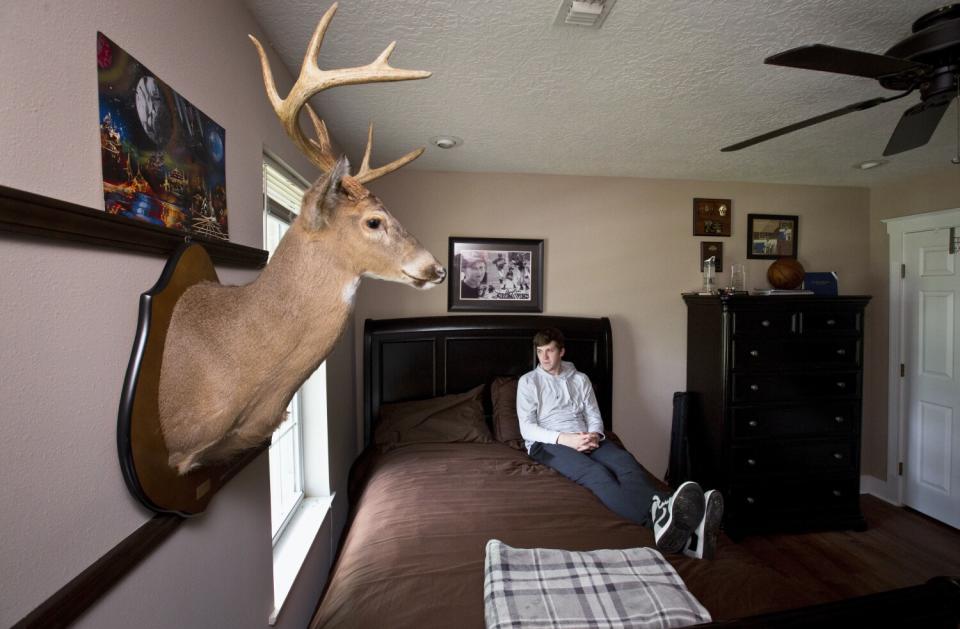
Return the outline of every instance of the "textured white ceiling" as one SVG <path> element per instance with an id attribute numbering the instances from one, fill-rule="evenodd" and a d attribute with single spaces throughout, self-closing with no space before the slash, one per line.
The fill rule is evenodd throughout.
<path id="1" fill-rule="evenodd" d="M 948 0 L 619 0 L 601 30 L 553 25 L 560 0 L 342 0 L 318 59 L 322 68 L 350 67 L 371 62 L 392 39 L 399 43 L 390 63 L 396 67 L 430 70 L 434 76 L 423 81 L 343 87 L 315 96 L 313 103 L 356 164 L 364 145 L 368 120 L 375 123 L 373 164 L 387 162 L 420 145 L 428 151 L 408 168 L 480 172 L 513 172 L 869 186 L 947 167 L 956 151 L 956 100 L 928 145 L 893 157 L 885 167 L 865 172 L 852 169 L 854 163 L 879 157 L 902 112 L 920 99 L 916 96 L 852 114 L 733 153 L 720 153 L 720 147 L 860 100 L 893 94 L 869 79 L 763 65 L 764 57 L 796 46 L 819 43 L 881 53 L 909 34 L 913 20 Z M 287 66 L 296 75 L 313 28 L 330 3 L 324 0 L 244 0 Z M 430 138 L 441 133 L 460 136 L 465 144 L 450 151 L 427 145 Z M 251 46 L 249 72 L 260 72 Z"/>

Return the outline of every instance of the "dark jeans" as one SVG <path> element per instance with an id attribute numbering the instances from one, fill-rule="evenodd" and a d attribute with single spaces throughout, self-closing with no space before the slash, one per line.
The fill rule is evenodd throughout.
<path id="1" fill-rule="evenodd" d="M 569 479 L 587 488 L 599 498 L 603 504 L 620 516 L 648 527 L 652 525 L 650 510 L 653 497 L 668 495 L 655 490 L 655 485 L 648 471 L 643 468 L 630 453 L 608 441 L 603 441 L 597 449 L 588 454 L 557 444 L 534 443 L 529 454 L 536 461 L 552 468 Z"/>

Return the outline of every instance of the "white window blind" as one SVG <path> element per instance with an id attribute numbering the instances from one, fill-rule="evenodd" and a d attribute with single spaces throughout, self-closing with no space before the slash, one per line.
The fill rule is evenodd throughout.
<path id="1" fill-rule="evenodd" d="M 264 186 L 265 194 L 276 203 L 295 214 L 299 214 L 303 195 L 308 186 L 305 182 L 296 181 L 295 176 L 267 158 L 264 162 Z"/>

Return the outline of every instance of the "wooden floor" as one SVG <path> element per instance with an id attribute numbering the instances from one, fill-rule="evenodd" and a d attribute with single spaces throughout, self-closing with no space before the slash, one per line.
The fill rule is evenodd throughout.
<path id="1" fill-rule="evenodd" d="M 742 546 L 770 566 L 801 583 L 816 602 L 826 602 L 920 584 L 935 576 L 960 576 L 960 531 L 908 509 L 894 506 L 872 496 L 863 495 L 860 503 L 869 528 L 864 532 L 838 531 L 815 533 L 749 536 L 740 541 Z"/>

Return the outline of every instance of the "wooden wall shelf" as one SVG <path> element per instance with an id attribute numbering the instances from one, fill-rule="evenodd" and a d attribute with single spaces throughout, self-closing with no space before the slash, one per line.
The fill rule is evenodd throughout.
<path id="1" fill-rule="evenodd" d="M 239 268 L 260 269 L 266 264 L 267 252 L 256 248 L 191 234 L 142 222 L 12 188 L 0 186 L 0 231 L 50 239 L 83 243 L 96 246 L 147 253 L 167 257 L 185 241 L 196 242 L 204 246 L 215 263 Z"/>

